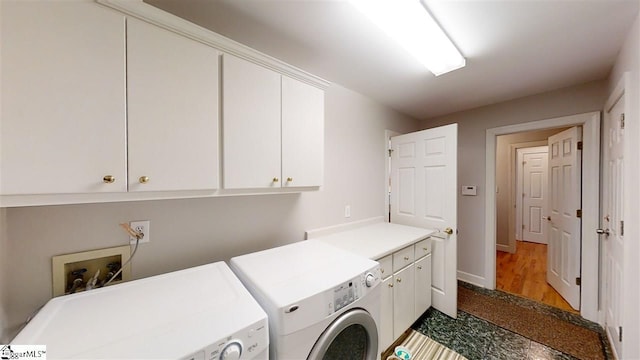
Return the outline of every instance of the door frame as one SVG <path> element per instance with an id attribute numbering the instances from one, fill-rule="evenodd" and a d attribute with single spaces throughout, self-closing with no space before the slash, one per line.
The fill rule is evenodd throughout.
<path id="1" fill-rule="evenodd" d="M 485 287 L 489 289 L 495 289 L 496 285 L 496 200 L 494 195 L 496 186 L 496 146 L 497 136 L 526 131 L 575 126 L 583 126 L 583 164 L 582 175 L 583 181 L 582 194 L 599 194 L 600 172 L 600 129 L 601 115 L 600 111 L 554 118 L 493 128 L 486 130 L 486 177 L 485 181 L 487 192 L 485 198 Z M 598 308 L 599 278 L 599 241 L 595 230 L 599 225 L 599 219 L 600 201 L 599 196 L 582 196 L 582 244 L 581 255 L 582 263 L 581 276 L 582 280 L 581 291 L 581 306 L 580 313 L 584 318 L 602 324 L 601 312 Z"/>
<path id="2" fill-rule="evenodd" d="M 391 137 L 402 135 L 402 133 L 389 129 L 385 129 L 384 133 L 385 139 L 384 147 L 385 155 L 385 167 L 386 171 L 385 186 L 385 209 L 384 207 L 385 220 L 384 221 L 388 223 L 390 219 L 390 190 L 391 168 L 391 156 L 390 152 L 392 151 L 391 144 Z"/>

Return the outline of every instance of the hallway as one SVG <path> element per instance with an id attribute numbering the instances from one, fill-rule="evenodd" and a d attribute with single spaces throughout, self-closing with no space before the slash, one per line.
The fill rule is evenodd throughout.
<path id="1" fill-rule="evenodd" d="M 548 284 L 546 280 L 547 262 L 547 245 L 529 242 L 520 241 L 516 241 L 516 253 L 511 254 L 506 252 L 498 251 L 496 259 L 496 289 L 533 300 L 574 313 L 578 313 L 578 311 L 572 308 L 560 295 L 555 289 Z"/>

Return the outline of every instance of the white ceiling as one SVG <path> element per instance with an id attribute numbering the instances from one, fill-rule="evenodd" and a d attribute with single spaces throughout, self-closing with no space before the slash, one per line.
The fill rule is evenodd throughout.
<path id="1" fill-rule="evenodd" d="M 639 0 L 514 0 L 507 1 L 465 0 L 425 0 L 426 6 L 450 36 L 467 60 L 466 68 L 436 77 L 395 44 L 383 33 L 345 1 L 291 0 L 144 0 L 149 3 L 314 74 L 366 95 L 403 113 L 423 119 L 605 78 L 609 73 L 625 37 L 638 13 Z"/>

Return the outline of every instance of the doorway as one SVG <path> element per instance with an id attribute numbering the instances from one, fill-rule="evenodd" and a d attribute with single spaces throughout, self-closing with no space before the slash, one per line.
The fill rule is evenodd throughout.
<path id="1" fill-rule="evenodd" d="M 498 136 L 522 132 L 574 126 L 583 126 L 583 165 L 582 169 L 583 177 L 583 194 L 594 194 L 599 192 L 600 150 L 600 112 L 594 112 L 501 127 L 488 129 L 486 135 L 486 187 L 499 192 L 496 179 L 496 152 Z M 598 295 L 599 286 L 598 269 L 598 238 L 593 229 L 598 228 L 599 212 L 599 197 L 585 196 L 582 203 L 582 223 L 580 227 L 582 234 L 582 246 L 580 253 L 584 265 L 580 271 L 582 280 L 580 298 L 580 314 L 585 318 L 592 321 L 599 322 Z M 497 211 L 497 201 L 496 196 L 485 196 L 485 286 L 490 289 L 496 289 Z"/>
<path id="2" fill-rule="evenodd" d="M 558 291 L 548 283 L 547 269 L 549 250 L 548 239 L 550 224 L 549 197 L 551 193 L 548 188 L 549 163 L 548 158 L 548 138 L 564 131 L 569 128 L 557 128 L 522 132 L 498 136 L 496 152 L 497 212 L 496 265 L 496 285 L 497 289 L 570 311 L 575 311 Z"/>

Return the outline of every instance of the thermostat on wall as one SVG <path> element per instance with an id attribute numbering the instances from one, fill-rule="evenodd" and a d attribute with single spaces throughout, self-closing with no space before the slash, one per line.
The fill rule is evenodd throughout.
<path id="1" fill-rule="evenodd" d="M 476 186 L 462 186 L 462 195 L 471 196 L 475 196 L 477 195 Z"/>

